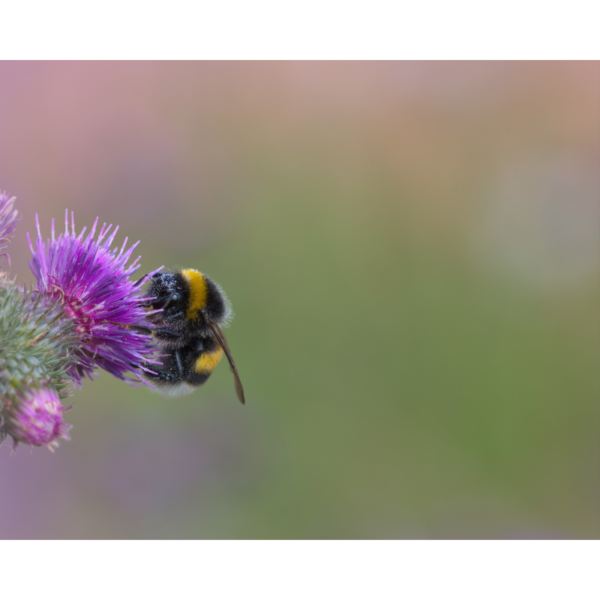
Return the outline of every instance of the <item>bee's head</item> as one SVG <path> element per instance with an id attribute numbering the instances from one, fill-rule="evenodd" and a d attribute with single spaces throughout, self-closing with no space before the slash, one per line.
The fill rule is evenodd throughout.
<path id="1" fill-rule="evenodd" d="M 220 286 L 207 276 L 194 269 L 184 269 L 179 271 L 169 271 L 157 273 L 151 276 L 149 289 L 147 295 L 153 298 L 150 302 L 153 309 L 162 309 L 162 318 L 166 320 L 180 320 L 195 321 L 199 319 L 202 314 L 212 322 L 224 325 L 232 316 L 230 304 Z"/>
<path id="2" fill-rule="evenodd" d="M 180 272 L 156 272 L 150 279 L 151 283 L 147 293 L 148 296 L 152 298 L 151 303 L 153 309 L 163 309 L 163 318 L 167 319 L 175 317 L 180 313 L 182 318 L 185 314 L 185 308 L 189 300 L 189 287 Z"/>

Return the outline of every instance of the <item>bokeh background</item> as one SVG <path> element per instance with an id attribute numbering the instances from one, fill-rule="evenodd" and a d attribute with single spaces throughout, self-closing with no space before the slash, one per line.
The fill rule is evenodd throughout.
<path id="1" fill-rule="evenodd" d="M 0 538 L 596 538 L 600 536 L 600 63 L 386 62 L 382 63 L 0 62 L 0 187 L 17 196 L 22 219 L 11 246 L 12 276 L 29 283 L 27 232 L 34 233 L 36 212 L 47 236 L 52 217 L 62 223 L 65 207 L 74 210 L 78 229 L 99 219 L 121 225 L 119 239 L 141 240 L 142 274 L 161 265 L 195 267 L 213 276 L 227 291 L 237 315 L 227 334 L 248 395 L 245 408 L 236 401 L 231 375 L 223 363 L 200 391 L 181 399 L 166 399 L 146 389 L 132 388 L 104 373 L 75 394 L 68 418 L 73 439 L 56 450 L 0 447 Z"/>

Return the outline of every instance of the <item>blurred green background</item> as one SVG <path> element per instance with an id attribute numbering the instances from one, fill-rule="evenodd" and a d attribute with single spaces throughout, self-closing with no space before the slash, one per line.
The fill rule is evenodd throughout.
<path id="1" fill-rule="evenodd" d="M 23 218 L 11 245 L 12 275 L 31 283 L 25 232 L 34 233 L 36 211 L 48 236 L 52 217 L 62 223 L 65 207 L 74 210 L 78 229 L 99 219 L 121 225 L 119 239 L 141 240 L 142 274 L 161 265 L 195 267 L 211 275 L 229 294 L 236 316 L 227 334 L 246 389 L 247 406 L 238 404 L 229 371 L 223 363 L 203 388 L 189 397 L 168 400 L 145 389 L 134 389 L 104 374 L 75 393 L 68 416 L 73 437 L 56 451 L 0 446 L 0 538 L 597 538 L 600 534 L 600 277 L 600 64 L 563 62 L 206 63 L 0 62 L 0 187 L 15 195 Z"/>

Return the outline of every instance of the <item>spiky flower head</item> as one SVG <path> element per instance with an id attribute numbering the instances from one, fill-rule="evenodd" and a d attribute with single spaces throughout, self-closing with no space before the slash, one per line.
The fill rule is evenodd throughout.
<path id="1" fill-rule="evenodd" d="M 85 237 L 86 228 L 76 235 L 73 213 L 69 229 L 68 210 L 65 216 L 65 231 L 56 237 L 53 220 L 50 240 L 43 241 L 37 217 L 36 218 L 38 236 L 34 248 L 28 235 L 32 257 L 29 264 L 37 282 L 37 288 L 45 298 L 62 303 L 64 314 L 73 320 L 78 341 L 77 360 L 70 369 L 70 375 L 78 384 L 86 376 L 92 379 L 97 366 L 119 378 L 131 382 L 139 381 L 144 362 L 153 362 L 154 345 L 147 329 L 146 312 L 141 303 L 146 299 L 142 296 L 141 287 L 129 278 L 138 269 L 139 256 L 128 265 L 132 253 L 139 242 L 127 249 L 127 237 L 120 249 L 111 247 L 118 229 L 103 225 L 96 241 L 97 218 L 89 234 Z M 125 376 L 130 371 L 135 377 Z"/>
<path id="2" fill-rule="evenodd" d="M 19 220 L 18 216 L 18 212 L 14 207 L 15 197 L 11 197 L 4 191 L 0 191 L 0 251 L 4 249 L 11 236 L 16 226 L 16 222 Z M 7 253 L 0 253 L 0 256 L 6 256 L 10 265 L 10 260 Z"/>
<path id="3" fill-rule="evenodd" d="M 62 406 L 58 393 L 50 387 L 33 390 L 23 390 L 18 396 L 17 401 L 8 401 L 4 409 L 4 419 L 3 428 L 6 433 L 12 437 L 15 449 L 19 442 L 33 446 L 46 446 L 50 449 L 58 444 L 58 438 L 69 440 L 68 432 L 71 426 L 64 422 L 63 414 L 65 410 Z"/>

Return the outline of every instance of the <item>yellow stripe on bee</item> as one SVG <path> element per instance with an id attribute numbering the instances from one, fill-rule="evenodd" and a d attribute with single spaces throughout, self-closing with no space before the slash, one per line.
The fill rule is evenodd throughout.
<path id="1" fill-rule="evenodd" d="M 220 347 L 214 351 L 209 353 L 203 352 L 196 362 L 195 367 L 196 373 L 209 374 L 213 371 L 220 361 L 223 355 L 223 349 Z"/>
<path id="2" fill-rule="evenodd" d="M 208 289 L 204 275 L 195 269 L 185 269 L 181 271 L 182 275 L 187 281 L 190 287 L 190 295 L 189 304 L 186 313 L 186 319 L 194 319 L 198 317 L 198 312 L 204 308 L 206 304 Z"/>

